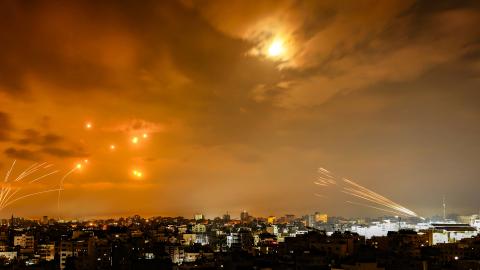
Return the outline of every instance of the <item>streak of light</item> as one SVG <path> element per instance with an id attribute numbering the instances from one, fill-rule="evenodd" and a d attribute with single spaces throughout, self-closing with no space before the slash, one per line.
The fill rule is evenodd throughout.
<path id="1" fill-rule="evenodd" d="M 30 181 L 29 184 L 32 183 L 33 183 L 44 178 L 57 173 L 60 171 L 57 170 L 52 172 L 51 172 L 42 176 L 38 177 L 35 179 Z"/>
<path id="2" fill-rule="evenodd" d="M 413 211 L 393 201 L 388 198 L 373 191 L 351 180 L 345 178 L 340 179 L 329 171 L 323 168 L 319 168 L 318 171 L 320 175 L 315 183 L 316 184 L 321 186 L 330 185 L 337 185 L 340 189 L 340 191 L 351 196 L 376 204 L 387 208 L 387 209 L 375 206 L 368 205 L 368 207 L 376 207 L 380 210 L 384 211 L 387 210 L 391 212 L 400 213 L 403 215 L 422 218 L 417 214 Z"/>
<path id="3" fill-rule="evenodd" d="M 351 180 L 346 179 L 342 179 L 346 182 L 364 191 L 364 193 L 372 198 L 376 198 L 379 202 L 383 202 L 392 205 L 392 208 L 402 209 L 402 211 L 404 211 L 413 216 L 418 216 L 416 213 L 401 205 L 396 203 L 389 199 L 375 192 L 371 191 L 371 190 L 356 183 Z"/>
<path id="4" fill-rule="evenodd" d="M 16 160 L 14 160 L 11 166 L 4 179 L 4 182 L 7 182 L 10 175 L 13 169 L 16 162 Z"/>
<path id="5" fill-rule="evenodd" d="M 42 191 L 37 192 L 28 194 L 26 195 L 21 196 L 3 205 L 1 209 L 3 209 L 8 206 L 19 200 L 29 197 L 45 193 L 57 191 L 61 191 L 61 189 L 57 188 L 58 189 L 53 189 Z"/>
<path id="6" fill-rule="evenodd" d="M 392 213 L 403 216 L 407 216 L 406 214 L 399 212 L 398 212 L 391 210 L 378 207 L 366 204 L 364 204 L 356 202 L 350 201 L 345 201 L 348 203 L 361 206 L 367 207 L 378 210 L 386 212 Z"/>
<path id="7" fill-rule="evenodd" d="M 318 182 L 316 182 L 315 180 L 314 184 L 321 186 L 327 186 L 329 185 L 324 183 Z"/>
<path id="8" fill-rule="evenodd" d="M 63 189 L 63 185 L 66 178 L 75 171 L 80 169 L 81 167 L 81 164 L 78 164 L 77 165 L 69 171 L 64 175 L 63 176 L 60 181 L 57 197 L 57 210 L 60 211 L 60 204 L 61 192 Z M 80 167 L 78 166 L 79 165 L 80 165 Z"/>

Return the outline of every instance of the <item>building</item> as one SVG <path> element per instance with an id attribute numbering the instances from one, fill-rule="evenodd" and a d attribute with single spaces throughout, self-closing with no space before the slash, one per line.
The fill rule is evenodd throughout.
<path id="1" fill-rule="evenodd" d="M 196 224 L 192 226 L 192 232 L 195 233 L 205 233 L 206 231 L 206 226 L 203 224 Z"/>
<path id="2" fill-rule="evenodd" d="M 245 211 L 241 212 L 240 216 L 240 220 L 243 222 L 247 222 L 249 220 L 249 216 L 248 212 L 244 210 Z"/>
<path id="3" fill-rule="evenodd" d="M 14 236 L 14 246 L 19 246 L 24 249 L 33 249 L 34 247 L 34 238 L 35 237 L 23 234 L 19 236 Z"/>
<path id="4" fill-rule="evenodd" d="M 55 254 L 55 245 L 53 244 L 41 244 L 37 246 L 37 253 L 40 257 L 41 260 L 44 260 L 49 261 L 54 260 Z"/>
<path id="5" fill-rule="evenodd" d="M 475 236 L 479 233 L 476 229 L 468 224 L 458 223 L 438 223 L 430 225 L 433 227 L 428 231 L 429 238 L 429 242 L 434 245 L 442 243 L 454 243 L 459 241 L 465 238 L 470 238 Z"/>
<path id="6" fill-rule="evenodd" d="M 166 246 L 165 249 L 166 253 L 168 253 L 173 264 L 181 264 L 184 260 L 185 253 L 183 247 L 175 245 L 176 246 Z"/>
<path id="7" fill-rule="evenodd" d="M 62 270 L 66 268 L 67 258 L 72 257 L 84 257 L 88 256 L 89 242 L 84 240 L 79 240 L 75 241 L 61 241 L 60 244 L 60 270 Z"/>
<path id="8" fill-rule="evenodd" d="M 194 218 L 196 221 L 200 221 L 205 219 L 203 214 L 196 214 L 195 213 Z"/>
<path id="9" fill-rule="evenodd" d="M 3 251 L 1 252 L 0 253 L 0 258 L 3 257 L 9 260 L 13 260 L 17 258 L 17 252 L 15 251 Z"/>

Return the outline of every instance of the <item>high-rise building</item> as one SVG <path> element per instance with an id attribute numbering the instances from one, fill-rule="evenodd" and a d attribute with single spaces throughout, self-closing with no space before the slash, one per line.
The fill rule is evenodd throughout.
<path id="1" fill-rule="evenodd" d="M 227 213 L 223 215 L 223 221 L 226 222 L 230 221 L 231 218 L 228 212 Z"/>
<path id="2" fill-rule="evenodd" d="M 247 222 L 249 219 L 249 215 L 247 211 L 245 209 L 242 213 L 241 211 L 240 218 L 240 220 L 243 222 Z"/>
<path id="3" fill-rule="evenodd" d="M 34 236 L 26 235 L 27 234 L 23 234 L 19 236 L 14 236 L 14 246 L 19 246 L 22 248 L 29 249 L 33 249 L 34 247 Z"/>
<path id="4" fill-rule="evenodd" d="M 196 224 L 192 226 L 192 232 L 195 233 L 205 233 L 206 231 L 206 226 L 203 224 Z"/>
<path id="5" fill-rule="evenodd" d="M 37 247 L 37 253 L 42 261 L 43 260 L 49 261 L 54 260 L 55 254 L 55 245 L 53 244 L 39 244 Z"/>

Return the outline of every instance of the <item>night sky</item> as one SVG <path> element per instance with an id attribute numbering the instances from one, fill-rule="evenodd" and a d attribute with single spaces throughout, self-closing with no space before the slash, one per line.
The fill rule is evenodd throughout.
<path id="1" fill-rule="evenodd" d="M 192 215 L 199 212 L 211 217 L 229 212 L 236 217 L 244 209 L 255 215 L 305 214 L 317 211 L 346 216 L 377 216 L 385 213 L 345 202 L 348 198 L 336 190 L 315 185 L 319 166 L 351 179 L 425 216 L 442 214 L 442 195 L 446 198 L 448 212 L 467 214 L 479 213 L 480 203 L 480 1 L 279 1 L 275 0 L 163 1 L 5 1 L 0 6 L 0 182 L 16 159 L 12 175 L 16 176 L 30 165 L 43 162 L 54 165 L 44 170 L 60 172 L 33 183 L 19 181 L 16 186 L 24 185 L 20 194 L 44 190 L 58 185 L 60 178 L 78 164 L 83 165 L 66 178 L 59 211 L 56 191 L 25 198 L 3 209 L 0 215 L 91 217 L 130 215 Z"/>

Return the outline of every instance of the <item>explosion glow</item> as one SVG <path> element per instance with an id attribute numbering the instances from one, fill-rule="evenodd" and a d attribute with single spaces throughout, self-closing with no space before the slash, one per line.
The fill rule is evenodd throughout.
<path id="1" fill-rule="evenodd" d="M 268 56 L 273 57 L 277 57 L 283 54 L 285 50 L 283 41 L 279 39 L 275 39 L 270 45 L 268 48 Z"/>
<path id="2" fill-rule="evenodd" d="M 139 138 L 137 137 L 133 137 L 131 140 L 133 144 L 138 144 L 139 140 Z"/>
<path id="3" fill-rule="evenodd" d="M 141 171 L 137 170 L 133 170 L 132 174 L 136 177 L 140 178 L 144 175 L 143 174 Z"/>

